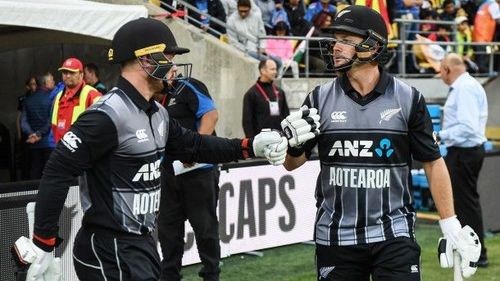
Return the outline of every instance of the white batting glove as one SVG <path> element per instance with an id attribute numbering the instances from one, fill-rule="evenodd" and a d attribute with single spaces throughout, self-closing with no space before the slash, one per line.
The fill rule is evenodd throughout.
<path id="1" fill-rule="evenodd" d="M 267 146 L 264 150 L 264 155 L 269 162 L 271 164 L 277 166 L 282 165 L 285 161 L 287 153 L 288 143 L 288 142 L 287 138 L 283 136 L 282 138 L 281 136 L 281 142 L 277 144 L 271 144 Z"/>
<path id="2" fill-rule="evenodd" d="M 266 157 L 265 152 L 266 149 L 270 149 L 269 145 L 277 145 L 281 143 L 282 142 L 282 138 L 279 132 L 277 131 L 271 131 L 271 129 L 262 129 L 260 133 L 255 136 L 252 143 L 253 145 L 253 149 L 255 157 L 265 158 Z"/>
<path id="3" fill-rule="evenodd" d="M 316 108 L 308 108 L 307 106 L 303 106 L 297 111 L 290 114 L 281 122 L 281 126 L 290 146 L 293 147 L 299 147 L 307 141 L 316 137 L 319 133 L 319 123 L 320 117 Z"/>
<path id="4" fill-rule="evenodd" d="M 453 251 L 455 251 L 461 256 L 461 262 L 460 266 L 463 278 L 468 278 L 476 272 L 477 268 L 477 262 L 479 259 L 481 251 L 481 245 L 478 236 L 470 226 L 461 227 L 461 224 L 455 216 L 438 221 L 445 238 L 440 238 L 438 248 L 439 259 L 441 267 L 446 268 L 450 268 L 454 266 Z"/>
<path id="5" fill-rule="evenodd" d="M 41 249 L 32 242 L 33 241 L 23 236 L 22 235 L 15 243 L 13 247 L 18 260 L 21 264 L 30 265 L 26 277 L 26 281 L 60 281 L 62 276 L 61 271 L 61 263 L 60 258 L 54 258 L 53 252 L 47 252 Z"/>

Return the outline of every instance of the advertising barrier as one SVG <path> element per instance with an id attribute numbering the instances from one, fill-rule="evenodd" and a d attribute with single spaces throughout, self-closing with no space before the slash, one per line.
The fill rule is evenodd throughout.
<path id="1" fill-rule="evenodd" d="M 315 215 L 315 202 L 314 195 L 319 166 L 319 161 L 308 161 L 300 168 L 290 173 L 283 168 L 267 165 L 233 168 L 221 171 L 219 184 L 220 188 L 218 211 L 222 258 L 231 255 L 312 240 Z M 0 251 L 0 281 L 15 281 L 9 250 L 17 238 L 23 235 L 29 237 L 26 203 L 35 201 L 36 190 L 26 188 L 25 191 L 0 193 Z M 74 237 L 80 227 L 83 214 L 80 206 L 78 186 L 71 186 L 60 219 L 60 236 L 65 240 L 56 250 L 56 256 L 60 256 L 62 261 L 63 280 L 70 281 L 77 280 L 74 272 L 72 254 Z M 186 222 L 184 265 L 198 263 L 199 259 L 191 226 Z"/>

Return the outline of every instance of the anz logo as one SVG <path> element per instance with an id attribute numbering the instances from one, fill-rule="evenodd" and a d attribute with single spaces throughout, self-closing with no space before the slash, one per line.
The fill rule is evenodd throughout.
<path id="1" fill-rule="evenodd" d="M 160 171 L 160 167 L 161 159 L 152 163 L 148 163 L 141 166 L 136 174 L 132 180 L 134 182 L 136 182 L 142 179 L 144 181 L 151 181 L 160 178 L 161 174 Z"/>
<path id="2" fill-rule="evenodd" d="M 334 142 L 328 156 L 335 156 L 337 155 L 343 157 L 373 157 L 375 151 L 375 155 L 379 157 L 384 157 L 388 158 L 393 154 L 394 150 L 391 146 L 391 142 L 388 138 L 383 138 L 379 143 L 379 147 L 375 147 L 372 152 L 373 140 L 338 140 Z"/>
<path id="3" fill-rule="evenodd" d="M 380 157 L 384 157 L 384 156 L 388 158 L 393 154 L 394 150 L 395 149 L 391 148 L 391 142 L 389 139 L 385 138 L 381 140 L 379 144 L 379 147 L 375 149 L 376 154 Z"/>

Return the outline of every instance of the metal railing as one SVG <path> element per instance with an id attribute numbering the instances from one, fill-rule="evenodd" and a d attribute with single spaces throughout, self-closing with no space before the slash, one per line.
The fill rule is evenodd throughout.
<path id="1" fill-rule="evenodd" d="M 416 74 L 407 73 L 408 54 L 414 54 L 410 46 L 417 45 L 429 45 L 452 46 L 456 51 L 459 46 L 481 46 L 486 47 L 493 51 L 481 53 L 474 49 L 474 54 L 485 55 L 489 55 L 487 73 L 478 73 L 477 76 L 495 76 L 497 73 L 494 68 L 494 56 L 499 54 L 492 50 L 500 49 L 500 42 L 459 42 L 455 40 L 448 42 L 438 41 L 440 42 L 425 42 L 408 39 L 411 34 L 423 34 L 418 28 L 420 24 L 430 24 L 449 25 L 452 31 L 449 34 L 454 38 L 458 31 L 457 24 L 453 21 L 424 20 L 394 19 L 398 25 L 399 33 L 399 39 L 393 40 L 389 40 L 389 45 L 396 45 L 395 52 L 398 65 L 398 73 L 393 74 L 400 77 L 416 77 L 429 76 L 429 74 L 414 73 Z M 305 40 L 306 44 L 303 61 L 304 71 L 304 77 L 308 78 L 311 74 L 318 75 L 322 75 L 319 73 L 310 73 L 310 42 L 323 40 L 324 38 L 317 37 L 283 36 L 261 36 L 257 38 L 248 34 L 240 33 L 235 29 L 229 26 L 224 22 L 204 12 L 182 0 L 177 0 L 177 5 L 182 5 L 185 14 L 184 21 L 188 23 L 193 22 L 202 26 L 202 22 L 190 16 L 189 12 L 195 12 L 207 18 L 210 23 L 207 30 L 218 36 L 224 35 L 211 26 L 212 23 L 220 26 L 235 33 L 239 36 L 249 40 L 259 47 L 261 40 L 272 39 L 284 39 L 300 41 Z M 178 8 L 161 1 L 162 5 L 176 11 Z M 409 29 L 411 25 L 417 26 L 416 30 Z M 250 50 L 246 49 L 242 52 L 248 54 Z"/>

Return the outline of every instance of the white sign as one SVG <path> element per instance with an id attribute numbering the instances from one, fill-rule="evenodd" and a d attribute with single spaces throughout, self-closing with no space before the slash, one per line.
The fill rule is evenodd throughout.
<path id="1" fill-rule="evenodd" d="M 218 210 L 222 257 L 244 252 L 252 251 L 313 240 L 313 232 L 316 208 L 314 195 L 317 177 L 319 173 L 319 161 L 308 161 L 301 167 L 292 172 L 288 172 L 281 166 L 276 167 L 271 165 L 232 169 L 227 172 L 222 170 L 219 183 L 220 191 Z M 200 262 L 191 225 L 186 222 L 185 250 L 183 261 L 183 265 Z"/>

